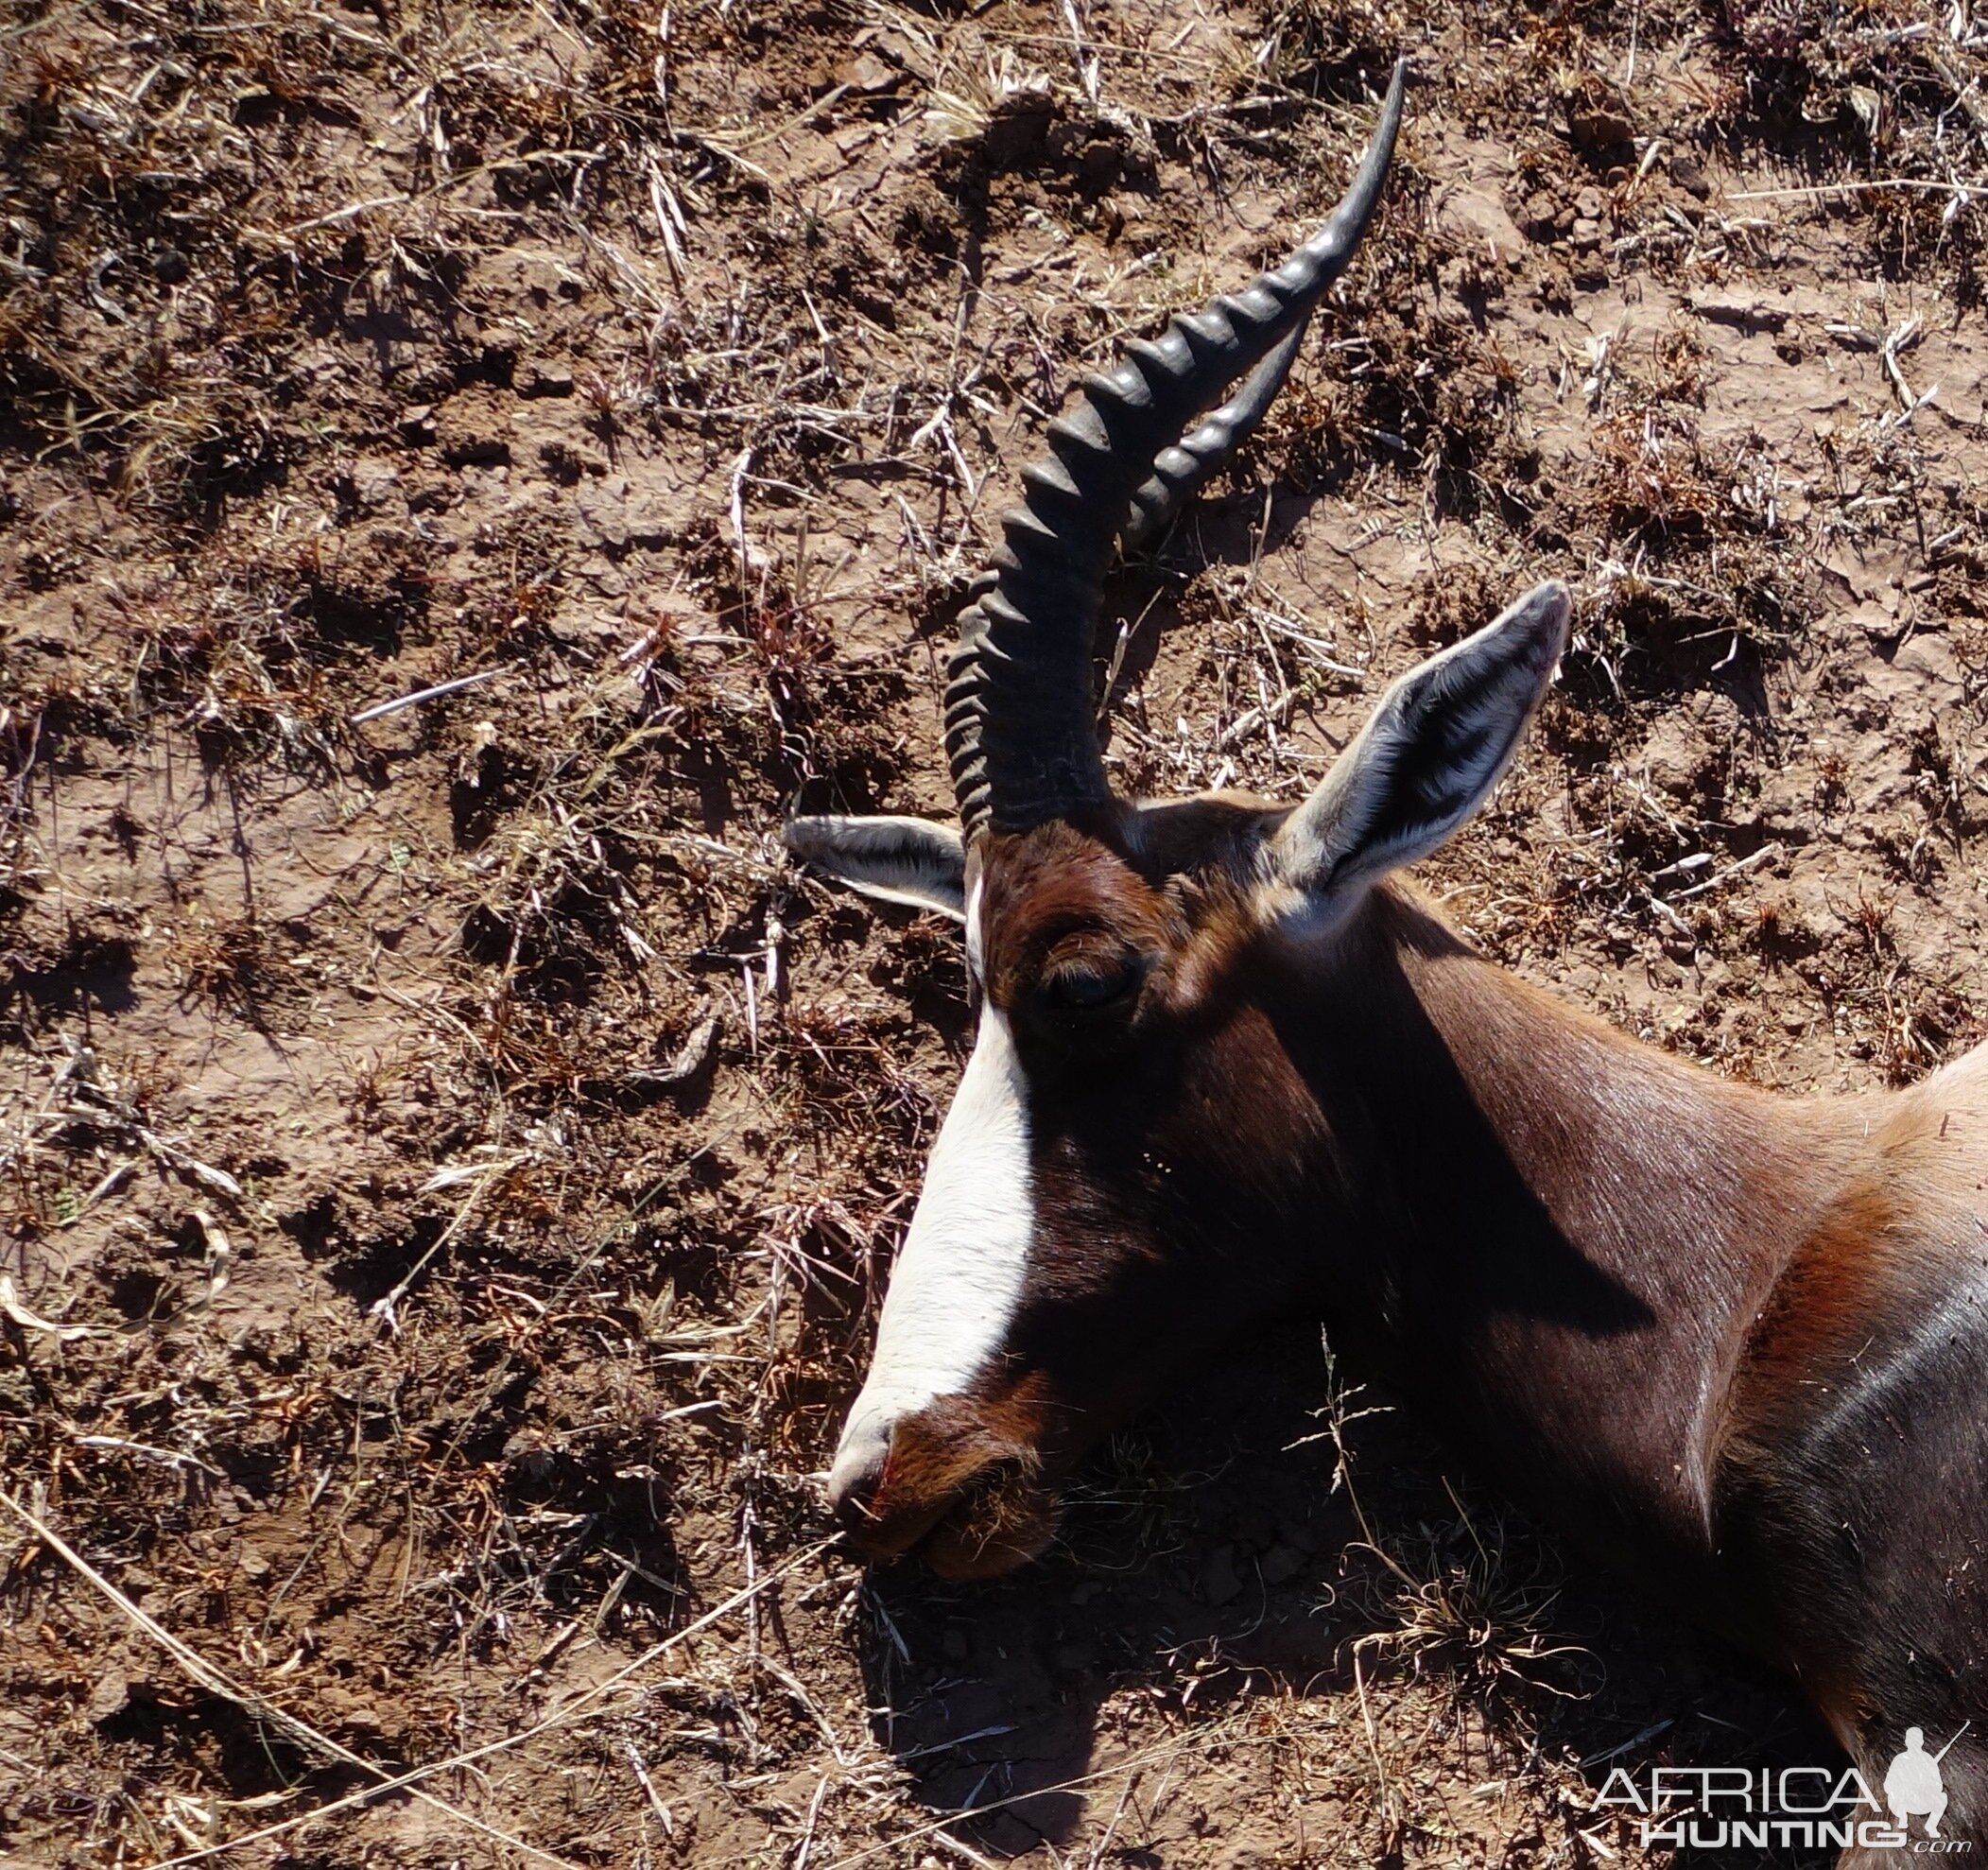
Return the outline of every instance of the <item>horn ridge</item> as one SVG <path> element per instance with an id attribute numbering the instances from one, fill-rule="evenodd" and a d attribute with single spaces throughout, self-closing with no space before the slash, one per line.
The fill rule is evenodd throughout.
<path id="1" fill-rule="evenodd" d="M 1158 337 L 1132 340 L 1114 369 L 1083 378 L 1077 406 L 1047 425 L 1048 455 L 1023 471 L 1023 505 L 1005 517 L 990 573 L 976 580 L 962 610 L 943 702 L 944 740 L 966 834 L 1021 831 L 1048 821 L 1109 807 L 1112 799 L 1092 719 L 1091 643 L 1106 574 L 1119 541 L 1150 542 L 1258 424 L 1290 372 L 1314 308 L 1348 260 L 1378 204 L 1398 131 L 1406 85 L 1406 60 L 1396 63 L 1374 134 L 1345 195 L 1317 234 L 1244 288 L 1171 318 Z M 1201 416 L 1239 378 L 1242 387 L 1230 401 Z"/>
<path id="2" fill-rule="evenodd" d="M 1127 547 L 1140 548 L 1156 541 L 1194 492 L 1208 481 L 1257 428 L 1288 375 L 1308 329 L 1308 319 L 1297 325 L 1281 345 L 1257 364 L 1236 396 L 1209 415 L 1175 445 L 1162 450 L 1154 459 L 1152 474 L 1132 495 L 1132 511 L 1120 537 Z"/>

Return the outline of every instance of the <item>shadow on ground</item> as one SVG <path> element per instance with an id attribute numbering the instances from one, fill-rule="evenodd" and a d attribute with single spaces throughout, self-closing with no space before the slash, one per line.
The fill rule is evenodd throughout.
<path id="1" fill-rule="evenodd" d="M 1088 1467 L 1057 1550 L 1015 1576 L 990 1584 L 948 1584 L 907 1565 L 871 1574 L 864 1674 L 877 1737 L 911 1773 L 924 1806 L 975 1848 L 1009 1857 L 1074 1839 L 1084 1818 L 1105 1823 L 1129 1784 L 1153 1786 L 1173 1735 L 1305 1749 L 1326 1797 L 1379 1822 L 1386 1775 L 1415 1773 L 1412 1751 L 1431 1722 L 1458 1726 L 1483 1754 L 1485 1781 L 1547 1771 L 1567 1775 L 1570 1804 L 1591 1806 L 1616 1766 L 1644 1786 L 1652 1765 L 1841 1764 L 1840 1753 L 1788 1684 L 1630 1594 L 1446 1459 L 1413 1421 L 1369 1392 L 1349 1393 L 1337 1439 L 1321 1407 L 1331 1386 L 1316 1331 L 1297 1325 L 1229 1357 Z M 1372 1741 L 1358 1722 L 1356 1668 L 1368 1688 L 1390 1674 L 1423 1688 L 1383 1713 Z M 1200 1838 L 1219 1841 L 1219 1788 L 1158 1792 L 1202 1808 L 1171 1815 Z M 1788 1865 L 1829 1861 L 1785 1851 L 1758 1861 Z M 1352 1484 L 1333 1487 L 1342 1444 Z M 1746 1863 L 1745 1853 L 1720 1852 L 1704 1861 Z"/>

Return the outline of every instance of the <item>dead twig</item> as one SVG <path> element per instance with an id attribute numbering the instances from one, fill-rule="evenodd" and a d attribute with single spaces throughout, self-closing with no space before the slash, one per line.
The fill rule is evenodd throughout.
<path id="1" fill-rule="evenodd" d="M 474 686 L 510 672 L 517 665 L 508 664 L 440 684 L 372 705 L 351 716 L 352 725 L 361 725 Z"/>

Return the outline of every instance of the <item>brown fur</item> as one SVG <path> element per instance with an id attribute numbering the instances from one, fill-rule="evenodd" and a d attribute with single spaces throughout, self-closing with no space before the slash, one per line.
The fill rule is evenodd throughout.
<path id="1" fill-rule="evenodd" d="M 1053 961 L 1105 950 L 1163 955 L 1185 931 L 1160 893 L 1148 886 L 1106 847 L 1065 825 L 1054 824 L 997 850 L 981 864 L 984 925 L 994 934 L 986 958 L 986 990 L 998 1007 L 1028 1013 L 1032 994 Z"/>
<path id="2" fill-rule="evenodd" d="M 1041 1379 L 1027 1379 L 1012 1391 L 994 1397 L 944 1396 L 896 1426 L 880 1484 L 865 1505 L 864 1543 L 876 1557 L 895 1556 L 921 1544 L 929 1562 L 945 1576 L 990 1576 L 1033 1557 L 1054 1532 L 1055 1498 L 1043 1487 L 1040 1446 L 1046 1429 Z"/>
<path id="3" fill-rule="evenodd" d="M 1854 1359 L 1897 1283 L 1896 1249 L 1904 1220 L 1896 1189 L 1862 1178 L 1846 1188 L 1795 1249 L 1753 1324 L 1729 1395 L 1725 1434 L 1756 1443 L 1771 1436 L 1773 1427 L 1796 1417 L 1812 1402 L 1810 1387 L 1826 1389 L 1853 1373 Z"/>

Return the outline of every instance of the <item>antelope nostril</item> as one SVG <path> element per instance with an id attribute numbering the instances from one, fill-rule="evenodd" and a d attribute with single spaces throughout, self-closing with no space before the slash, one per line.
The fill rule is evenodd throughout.
<path id="1" fill-rule="evenodd" d="M 882 1483 L 890 1443 L 890 1423 L 871 1423 L 846 1432 L 829 1474 L 828 1491 L 832 1507 L 844 1530 L 859 1534 L 873 1518 L 872 1506 Z"/>

